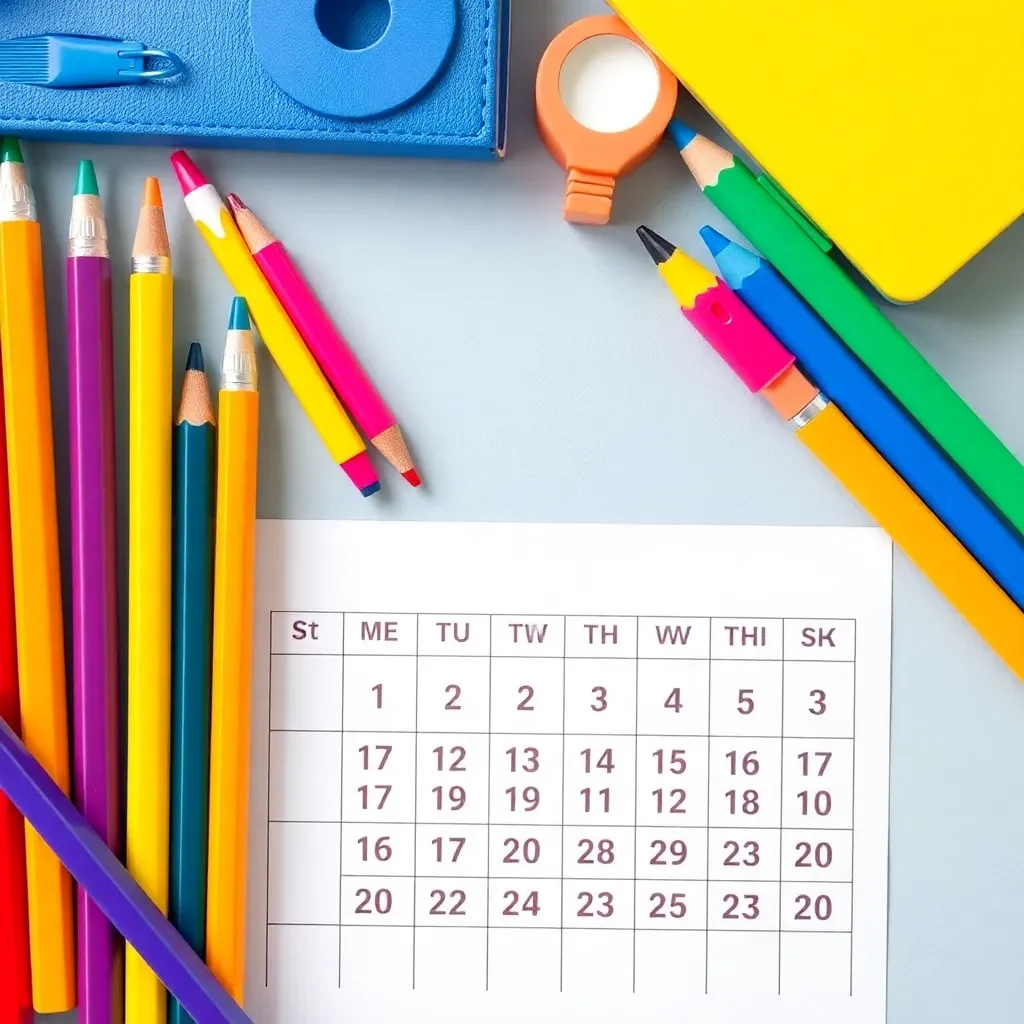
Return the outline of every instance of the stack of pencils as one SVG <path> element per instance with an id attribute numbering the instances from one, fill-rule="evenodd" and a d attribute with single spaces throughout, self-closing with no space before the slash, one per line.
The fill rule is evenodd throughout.
<path id="1" fill-rule="evenodd" d="M 1024 467 L 829 255 L 827 241 L 784 201 L 769 179 L 756 177 L 736 156 L 677 121 L 669 131 L 702 191 L 764 255 L 760 257 L 708 226 L 700 232 L 724 279 L 719 279 L 645 225 L 637 232 L 690 323 L 704 336 L 752 392 L 762 394 L 785 421 L 1018 676 L 1024 679 Z"/>

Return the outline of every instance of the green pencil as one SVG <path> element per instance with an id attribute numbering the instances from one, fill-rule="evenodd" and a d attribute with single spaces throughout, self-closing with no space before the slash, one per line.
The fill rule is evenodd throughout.
<path id="1" fill-rule="evenodd" d="M 758 178 L 734 155 L 678 122 L 671 122 L 670 133 L 691 173 L 707 197 L 793 286 L 964 473 L 1017 530 L 1024 535 L 1024 467 L 991 430 L 828 254 L 829 244 L 784 198 L 766 177 Z"/>
<path id="2" fill-rule="evenodd" d="M 193 342 L 189 350 L 174 433 L 173 498 L 173 596 L 171 764 L 171 838 L 169 892 L 169 918 L 200 957 L 205 955 L 209 779 L 213 537 L 215 505 L 214 476 L 214 418 L 201 347 Z M 173 997 L 168 995 L 168 1024 L 188 1024 L 193 1020 Z"/>

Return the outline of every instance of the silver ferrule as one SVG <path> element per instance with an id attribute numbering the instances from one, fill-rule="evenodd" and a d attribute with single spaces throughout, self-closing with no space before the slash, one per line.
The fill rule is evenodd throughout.
<path id="1" fill-rule="evenodd" d="M 109 257 L 107 230 L 98 196 L 84 194 L 75 196 L 73 200 L 68 242 L 68 257 Z"/>
<path id="2" fill-rule="evenodd" d="M 37 221 L 37 216 L 33 191 L 27 181 L 24 165 L 16 162 L 0 163 L 0 221 Z"/>
<path id="3" fill-rule="evenodd" d="M 221 370 L 221 390 L 230 391 L 256 391 L 258 380 L 257 365 L 252 332 L 247 330 L 228 330 Z"/>
<path id="4" fill-rule="evenodd" d="M 812 401 L 808 404 L 790 420 L 790 424 L 796 429 L 801 429 L 815 419 L 831 402 L 823 393 L 819 392 Z"/>
<path id="5" fill-rule="evenodd" d="M 133 256 L 131 262 L 131 274 L 171 274 L 171 257 L 161 255 L 151 255 L 149 256 Z"/>

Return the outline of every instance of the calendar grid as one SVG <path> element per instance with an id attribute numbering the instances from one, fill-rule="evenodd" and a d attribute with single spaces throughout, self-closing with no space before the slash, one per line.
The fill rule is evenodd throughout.
<path id="1" fill-rule="evenodd" d="M 567 656 L 564 625 L 563 623 L 562 644 L 561 688 L 562 696 L 561 718 L 562 730 L 561 763 L 561 779 L 562 809 L 559 844 L 561 869 L 560 875 L 564 876 L 565 853 L 565 808 L 564 804 L 565 784 L 565 752 L 566 672 Z M 564 877 L 560 877 L 559 926 L 559 992 L 564 991 L 564 938 L 565 888 Z"/>
<path id="2" fill-rule="evenodd" d="M 785 781 L 783 768 L 779 778 L 780 819 L 779 840 L 779 863 L 782 864 L 785 835 L 783 816 L 783 811 L 785 799 Z M 781 877 L 780 873 L 780 895 L 778 911 L 779 946 L 777 974 L 777 994 L 781 994 L 782 986 L 782 937 L 783 931 L 782 916 Z M 786 641 L 785 630 L 783 630 L 782 647 L 781 685 L 782 705 L 785 709 L 786 661 Z M 786 733 L 784 720 L 781 732 L 781 739 L 783 748 L 785 747 Z"/>
<path id="3" fill-rule="evenodd" d="M 490 743 L 488 743 L 487 760 L 487 821 L 491 821 L 491 760 L 492 752 Z M 488 868 L 486 884 L 487 903 L 490 907 L 491 877 L 491 828 L 487 827 L 487 862 Z M 490 971 L 490 929 L 487 927 L 485 941 L 485 991 L 489 991 Z M 487 707 L 488 725 L 490 728 L 491 718 L 492 696 L 493 661 L 488 654 L 488 698 Z M 488 614 L 488 636 L 491 635 L 493 627 L 492 616 Z"/>
<path id="4" fill-rule="evenodd" d="M 851 772 L 856 779 L 856 719 L 857 697 L 857 623 L 855 619 L 852 624 L 853 632 L 852 644 L 853 648 L 853 656 L 852 673 L 853 677 L 852 694 L 852 725 L 851 734 L 853 738 L 851 760 Z M 855 837 L 856 815 L 856 787 L 851 794 L 851 865 L 855 863 L 854 859 L 856 851 Z M 852 998 L 854 987 L 854 953 L 852 940 L 850 946 L 849 994 Z M 852 937 L 854 924 L 854 873 L 851 866 L 851 879 L 850 883 L 851 903 L 850 931 Z"/>

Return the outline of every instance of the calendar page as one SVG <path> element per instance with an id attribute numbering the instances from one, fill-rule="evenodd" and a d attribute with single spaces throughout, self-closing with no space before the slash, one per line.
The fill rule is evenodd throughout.
<path id="1" fill-rule="evenodd" d="M 885 1024 L 892 546 L 876 529 L 261 521 L 258 530 L 246 1005 L 258 1024 L 344 1021 L 348 1024 L 658 1024 Z"/>

